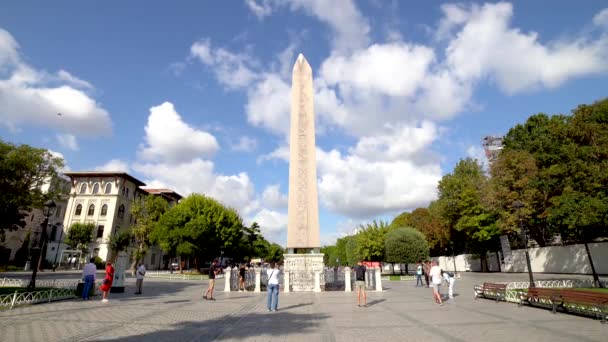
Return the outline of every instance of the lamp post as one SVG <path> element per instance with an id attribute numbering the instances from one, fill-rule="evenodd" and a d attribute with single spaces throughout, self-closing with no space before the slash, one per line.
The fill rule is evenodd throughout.
<path id="1" fill-rule="evenodd" d="M 525 248 L 525 253 L 530 283 L 529 287 L 535 287 L 533 276 L 531 269 L 531 265 L 529 253 L 528 248 L 528 241 L 523 223 L 523 219 L 520 213 L 520 209 L 526 206 L 522 202 L 518 201 L 513 202 L 513 207 L 516 208 L 519 219 L 522 238 Z"/>
<path id="2" fill-rule="evenodd" d="M 31 291 L 35 289 L 35 284 L 37 272 L 40 263 L 41 257 L 41 250 L 46 242 L 47 235 L 46 232 L 48 224 L 49 217 L 53 215 L 56 209 L 56 205 L 54 201 L 50 200 L 44 203 L 43 214 L 45 218 L 41 225 L 41 237 L 38 243 L 39 245 L 32 248 L 33 259 L 33 263 L 32 276 L 30 282 L 27 287 L 27 292 Z"/>

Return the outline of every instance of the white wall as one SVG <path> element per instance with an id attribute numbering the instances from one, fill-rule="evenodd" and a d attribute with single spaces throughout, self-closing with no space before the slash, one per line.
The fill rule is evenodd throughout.
<path id="1" fill-rule="evenodd" d="M 569 273 L 592 274 L 591 268 L 585 248 L 583 244 L 576 245 L 530 248 L 529 251 L 532 271 L 542 273 Z M 597 274 L 608 274 L 608 243 L 592 243 L 588 244 Z M 525 254 L 525 250 L 512 250 L 513 260 L 512 265 L 506 265 L 503 272 L 527 272 Z"/>

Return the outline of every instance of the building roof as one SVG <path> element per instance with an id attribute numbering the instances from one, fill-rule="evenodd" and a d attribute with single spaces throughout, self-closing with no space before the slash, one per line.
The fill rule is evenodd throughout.
<path id="1" fill-rule="evenodd" d="M 162 188 L 140 188 L 143 190 L 149 193 L 150 194 L 158 195 L 162 195 L 166 197 L 170 197 L 174 199 L 179 200 L 183 198 L 183 196 L 182 196 L 176 192 L 170 189 Z"/>
<path id="2" fill-rule="evenodd" d="M 138 186 L 145 186 L 146 184 L 136 178 L 125 172 L 117 171 L 81 171 L 79 172 L 64 172 L 63 174 L 70 177 L 72 179 L 76 177 L 121 177 L 126 179 L 130 181 Z"/>

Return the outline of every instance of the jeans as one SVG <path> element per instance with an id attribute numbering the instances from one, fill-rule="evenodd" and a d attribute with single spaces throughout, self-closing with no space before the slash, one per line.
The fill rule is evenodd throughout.
<path id="1" fill-rule="evenodd" d="M 454 278 L 450 278 L 449 282 L 448 293 L 450 299 L 453 299 L 453 289 L 455 280 Z"/>
<path id="2" fill-rule="evenodd" d="M 268 288 L 267 292 L 268 290 L 267 306 L 268 310 L 277 310 L 278 303 L 279 285 L 277 284 L 268 284 L 267 288 Z"/>
<path id="3" fill-rule="evenodd" d="M 136 293 L 142 294 L 140 293 L 142 293 L 142 289 L 143 279 L 136 279 Z"/>
<path id="4" fill-rule="evenodd" d="M 85 280 L 83 288 L 82 298 L 84 299 L 88 299 L 90 290 L 94 283 L 95 277 L 92 275 L 87 275 L 84 280 Z"/>
<path id="5" fill-rule="evenodd" d="M 422 278 L 422 274 L 417 274 L 416 277 L 416 287 L 421 286 L 423 286 Z"/>

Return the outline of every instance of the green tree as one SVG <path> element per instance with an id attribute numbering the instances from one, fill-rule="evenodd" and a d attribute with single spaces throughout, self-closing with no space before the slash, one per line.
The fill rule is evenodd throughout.
<path id="1" fill-rule="evenodd" d="M 124 251 L 130 245 L 133 236 L 131 231 L 127 230 L 123 230 L 119 232 L 114 234 L 110 237 L 108 242 L 111 253 L 109 260 L 115 261 L 117 257 L 119 252 Z"/>
<path id="2" fill-rule="evenodd" d="M 162 215 L 168 210 L 169 204 L 165 199 L 160 196 L 148 195 L 143 202 L 135 201 L 131 209 L 131 213 L 132 213 L 136 223 L 132 229 L 132 234 L 138 249 L 135 252 L 135 265 L 142 259 L 145 257 L 147 251 L 151 244 L 150 239 L 150 235 L 152 231 Z"/>
<path id="3" fill-rule="evenodd" d="M 358 261 L 362 259 L 358 253 L 357 239 L 356 236 L 349 236 L 344 238 L 345 240 L 345 248 L 346 264 L 351 266 L 356 265 Z"/>
<path id="4" fill-rule="evenodd" d="M 91 243 L 93 239 L 93 232 L 95 228 L 95 225 L 91 223 L 75 223 L 71 225 L 68 231 L 65 239 L 65 243 L 73 249 L 77 249 L 86 252 L 88 251 L 89 243 Z"/>
<path id="5" fill-rule="evenodd" d="M 271 243 L 268 248 L 266 256 L 264 257 L 265 261 L 272 262 L 282 262 L 283 260 L 283 255 L 286 251 L 281 246 L 275 243 Z"/>
<path id="6" fill-rule="evenodd" d="M 440 215 L 440 208 L 436 202 L 432 202 L 429 206 L 429 208 L 416 208 L 411 214 L 409 218 L 410 226 L 420 231 L 426 238 L 429 248 L 434 251 L 434 254 L 439 254 L 443 253 L 445 248 L 448 244 L 450 236 L 448 227 L 442 219 Z"/>
<path id="7" fill-rule="evenodd" d="M 355 235 L 357 243 L 357 255 L 361 258 L 367 261 L 382 261 L 384 258 L 384 252 L 385 244 L 384 242 L 386 233 L 389 231 L 389 226 L 387 222 L 381 221 L 379 223 L 374 220 L 371 224 L 361 225 L 359 232 Z"/>
<path id="8" fill-rule="evenodd" d="M 43 203 L 50 199 L 56 199 L 58 195 L 62 194 L 66 191 L 60 187 L 52 186 L 46 191 L 42 192 L 42 187 L 45 183 L 56 184 L 58 172 L 63 166 L 63 160 L 56 157 L 46 150 L 25 145 L 14 145 L 0 140 L 0 187 L 0 232 L 0 240 L 4 239 L 4 230 L 15 230 L 26 225 L 24 220 L 26 213 L 34 207 L 42 207 Z"/>
<path id="9" fill-rule="evenodd" d="M 409 219 L 412 213 L 408 212 L 403 212 L 394 218 L 390 225 L 393 229 L 394 228 L 406 227 L 410 225 Z"/>
<path id="10" fill-rule="evenodd" d="M 226 207 L 214 199 L 200 194 L 192 194 L 168 210 L 160 219 L 150 235 L 152 242 L 158 243 L 163 250 L 172 256 L 196 257 L 197 261 L 211 260 L 219 255 L 222 250 L 228 257 L 237 253 L 243 233 L 243 225 L 242 220 L 234 209 Z"/>
<path id="11" fill-rule="evenodd" d="M 338 266 L 338 264 L 336 254 L 337 248 L 334 244 L 329 246 L 325 246 L 321 248 L 320 252 L 324 254 L 324 264 L 331 267 Z"/>
<path id="12" fill-rule="evenodd" d="M 458 162 L 453 172 L 444 176 L 439 183 L 438 188 L 439 192 L 438 205 L 442 217 L 455 231 L 461 233 L 465 240 L 468 251 L 479 255 L 482 260 L 483 267 L 487 267 L 486 256 L 488 251 L 495 250 L 498 246 L 498 238 L 500 231 L 496 223 L 496 216 L 483 205 L 482 196 L 487 186 L 487 179 L 480 165 L 474 159 L 468 158 Z"/>
<path id="13" fill-rule="evenodd" d="M 416 229 L 409 227 L 398 228 L 387 233 L 385 239 L 385 244 L 386 256 L 385 261 L 392 263 L 403 263 L 407 264 L 411 263 L 415 263 L 421 260 L 427 260 L 429 256 L 429 248 L 425 235 Z"/>

